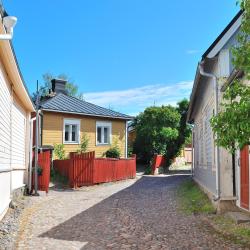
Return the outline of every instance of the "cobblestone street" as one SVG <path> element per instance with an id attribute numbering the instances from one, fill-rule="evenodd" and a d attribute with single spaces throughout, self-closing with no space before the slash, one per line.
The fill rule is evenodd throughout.
<path id="1" fill-rule="evenodd" d="M 179 184 L 189 177 L 184 175 L 175 176 L 153 177 L 148 177 L 144 176 L 136 180 L 131 180 L 108 184 L 90 187 L 86 187 L 76 191 L 66 190 L 51 190 L 48 196 L 32 197 L 34 200 L 31 207 L 27 208 L 22 216 L 18 241 L 17 249 L 58 249 L 62 250 L 75 249 L 188 249 L 239 249 L 238 246 L 226 241 L 218 236 L 212 229 L 202 223 L 198 216 L 187 216 L 180 213 L 177 208 L 176 193 L 176 189 Z"/>

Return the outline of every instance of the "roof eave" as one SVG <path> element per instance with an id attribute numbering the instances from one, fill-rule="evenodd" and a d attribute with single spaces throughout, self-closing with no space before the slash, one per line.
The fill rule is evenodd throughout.
<path id="1" fill-rule="evenodd" d="M 220 50 L 224 45 L 224 43 L 220 44 L 221 41 L 226 35 L 230 37 L 230 34 L 227 33 L 234 33 L 240 26 L 241 22 L 241 18 L 244 11 L 242 10 L 240 10 L 237 14 L 231 21 L 227 26 L 215 40 L 202 56 L 202 59 L 211 58 L 217 55 Z M 226 41 L 228 40 L 227 38 Z"/>
<path id="2" fill-rule="evenodd" d="M 197 68 L 194 82 L 190 98 L 189 109 L 188 107 L 187 121 L 188 123 L 192 123 L 192 116 L 193 108 L 196 94 L 197 86 L 198 88 L 198 83 L 200 79 L 200 75 L 199 66 L 198 64 Z"/>
<path id="3" fill-rule="evenodd" d="M 74 112 L 69 111 L 57 110 L 42 108 L 40 109 L 43 111 L 58 113 L 61 113 L 72 114 L 86 116 L 99 117 L 103 118 L 116 119 L 129 121 L 134 119 L 135 118 L 131 116 L 130 118 L 129 116 L 127 117 L 111 116 L 107 116 L 95 114 L 87 113 Z"/>

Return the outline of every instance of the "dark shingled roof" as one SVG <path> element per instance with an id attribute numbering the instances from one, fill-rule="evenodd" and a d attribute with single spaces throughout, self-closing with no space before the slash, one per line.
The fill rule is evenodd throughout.
<path id="1" fill-rule="evenodd" d="M 65 95 L 65 94 L 60 93 L 55 96 L 41 103 L 41 109 L 44 110 L 58 112 L 62 112 L 69 113 L 86 115 L 91 116 L 107 117 L 121 119 L 129 120 L 133 119 L 133 117 L 117 112 L 96 105 L 70 96 Z"/>

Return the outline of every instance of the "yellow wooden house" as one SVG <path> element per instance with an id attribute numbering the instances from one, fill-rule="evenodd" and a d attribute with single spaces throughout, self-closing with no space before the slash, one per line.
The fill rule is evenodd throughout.
<path id="1" fill-rule="evenodd" d="M 76 98 L 68 95 L 67 94 L 65 89 L 66 81 L 59 79 L 52 79 L 52 89 L 48 98 L 42 102 L 40 107 L 41 113 L 40 126 L 40 145 L 45 146 L 49 145 L 53 146 L 56 144 L 63 144 L 67 155 L 71 152 L 76 152 L 80 147 L 81 139 L 84 135 L 88 140 L 88 151 L 95 151 L 97 157 L 101 157 L 107 150 L 113 146 L 118 146 L 121 153 L 121 157 L 127 157 L 127 124 L 131 117 L 96 105 Z"/>

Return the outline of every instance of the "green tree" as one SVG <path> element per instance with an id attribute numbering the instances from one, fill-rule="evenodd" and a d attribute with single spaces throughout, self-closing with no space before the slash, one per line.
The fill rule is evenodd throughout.
<path id="1" fill-rule="evenodd" d="M 146 108 L 144 112 L 139 114 L 136 118 L 134 123 L 136 130 L 137 134 L 134 146 L 134 151 L 142 158 L 147 162 L 151 160 L 154 154 L 166 154 L 166 150 L 168 147 L 168 145 L 172 145 L 174 141 L 178 138 L 179 134 L 178 128 L 181 118 L 181 116 L 175 107 L 169 106 L 153 107 Z"/>
<path id="2" fill-rule="evenodd" d="M 235 69 L 244 73 L 244 78 L 234 80 L 232 84 L 228 87 L 223 96 L 223 101 L 221 105 L 221 111 L 211 119 L 211 123 L 213 130 L 217 136 L 216 143 L 220 146 L 224 147 L 232 153 L 234 153 L 236 149 L 242 149 L 245 145 L 250 144 L 250 87 L 245 84 L 245 81 L 250 81 L 250 42 L 249 38 L 250 34 L 250 0 L 238 1 L 243 11 L 243 17 L 241 27 L 241 31 L 238 37 L 238 43 L 232 50 L 233 58 L 233 62 Z"/>
<path id="3" fill-rule="evenodd" d="M 187 121 L 187 114 L 189 105 L 189 101 L 186 99 L 184 99 L 177 103 L 177 108 L 176 108 L 180 116 L 180 120 L 177 128 L 178 132 L 178 136 L 167 145 L 166 152 L 167 166 L 171 165 L 173 159 L 178 156 L 180 152 L 184 145 L 184 144 L 192 142 L 191 141 L 191 126 L 187 124 L 186 119 Z"/>
<path id="4" fill-rule="evenodd" d="M 48 95 L 49 91 L 52 87 L 51 82 L 51 80 L 55 78 L 62 79 L 67 81 L 66 86 L 66 91 L 69 96 L 72 96 L 82 100 L 84 99 L 83 97 L 83 93 L 79 92 L 79 90 L 78 85 L 74 83 L 74 81 L 65 74 L 63 74 L 63 73 L 56 76 L 48 72 L 44 74 L 43 73 L 42 79 L 43 77 L 43 82 L 41 87 L 40 85 L 40 94 L 42 98 Z M 33 100 L 37 99 L 36 98 L 36 93 L 33 93 Z"/>

